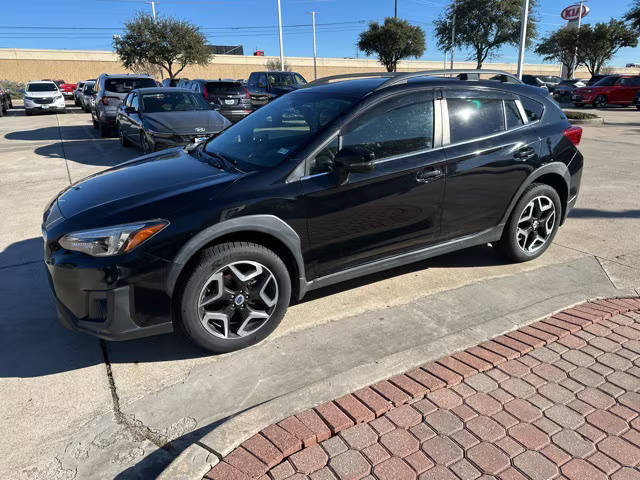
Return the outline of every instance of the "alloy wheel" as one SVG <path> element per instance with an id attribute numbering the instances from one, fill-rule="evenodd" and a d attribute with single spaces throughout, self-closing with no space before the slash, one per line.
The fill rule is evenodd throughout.
<path id="1" fill-rule="evenodd" d="M 522 250 L 528 253 L 534 253 L 545 245 L 551 236 L 553 232 L 556 220 L 556 211 L 554 202 L 548 196 L 542 195 L 534 198 L 526 205 L 522 212 L 518 221 L 516 233 L 516 239 L 517 243 Z"/>
<path id="2" fill-rule="evenodd" d="M 594 106 L 597 108 L 604 108 L 607 104 L 606 98 L 602 95 L 598 95 L 594 101 Z"/>
<path id="3" fill-rule="evenodd" d="M 211 334 L 224 339 L 240 338 L 254 333 L 264 326 L 269 320 L 276 308 L 279 292 L 277 279 L 270 270 L 260 263 L 253 261 L 239 261 L 224 266 L 211 275 L 205 283 L 199 295 L 197 307 L 200 320 L 205 329 Z"/>

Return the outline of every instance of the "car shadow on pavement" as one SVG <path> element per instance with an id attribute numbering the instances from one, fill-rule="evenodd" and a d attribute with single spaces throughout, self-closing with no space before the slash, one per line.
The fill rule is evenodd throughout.
<path id="1" fill-rule="evenodd" d="M 6 134 L 5 138 L 9 140 L 36 141 L 59 140 L 67 141 L 76 140 L 87 140 L 87 138 L 97 138 L 96 132 L 92 127 L 90 123 L 86 125 L 52 126 L 48 127 L 43 127 L 30 130 L 24 130 L 11 132 Z"/>
<path id="2" fill-rule="evenodd" d="M 640 210 L 605 211 L 607 210 L 581 208 L 575 208 L 569 213 L 569 217 L 574 218 L 623 218 L 636 219 L 640 218 Z"/>
<path id="3" fill-rule="evenodd" d="M 0 304 L 4 305 L 0 313 L 0 377 L 38 377 L 91 366 L 106 361 L 99 340 L 86 334 L 69 331 L 59 325 L 56 318 L 56 311 L 42 260 L 43 243 L 41 238 L 31 238 L 10 245 L 0 253 Z M 105 342 L 107 359 L 111 363 L 142 363 L 195 358 L 212 355 L 190 343 L 181 333 L 170 334 L 120 342 Z M 505 260 L 491 246 L 479 246 L 324 288 L 309 293 L 301 302 L 305 302 L 396 276 L 431 268 L 453 268 L 506 264 Z"/>

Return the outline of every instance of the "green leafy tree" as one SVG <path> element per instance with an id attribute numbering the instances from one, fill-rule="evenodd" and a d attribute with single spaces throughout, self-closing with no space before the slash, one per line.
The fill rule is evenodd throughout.
<path id="1" fill-rule="evenodd" d="M 461 46 L 467 48 L 470 52 L 468 59 L 476 61 L 476 68 L 480 69 L 485 61 L 504 45 L 518 45 L 520 37 L 521 11 L 522 0 L 454 0 L 434 23 L 436 37 L 439 48 L 444 51 L 449 51 L 451 47 L 453 20 L 455 14 L 455 47 Z M 537 35 L 537 24 L 533 12 L 536 3 L 531 0 L 527 31 L 527 47 Z"/>
<path id="2" fill-rule="evenodd" d="M 391 17 L 387 17 L 382 26 L 377 22 L 370 22 L 368 30 L 361 33 L 359 37 L 358 48 L 368 55 L 376 53 L 380 61 L 386 68 L 388 72 L 396 71 L 398 60 L 411 57 L 417 58 L 423 55 L 426 49 L 425 34 L 421 27 L 410 25 L 407 21 Z"/>
<path id="3" fill-rule="evenodd" d="M 265 66 L 268 71 L 281 71 L 281 67 L 279 58 L 272 58 L 267 60 Z M 292 69 L 289 63 L 285 60 L 284 63 L 284 70 L 282 71 L 291 71 Z"/>
<path id="4" fill-rule="evenodd" d="M 567 71 L 568 78 L 573 78 L 573 72 L 577 66 L 576 47 L 578 40 L 578 32 L 576 28 L 564 27 L 553 32 L 546 37 L 542 38 L 540 42 L 535 49 L 535 53 L 540 56 L 546 61 L 559 62 L 564 65 Z"/>
<path id="5" fill-rule="evenodd" d="M 627 25 L 622 20 L 611 19 L 608 23 L 600 22 L 593 25 L 588 24 L 582 25 L 578 35 L 578 62 L 586 67 L 592 75 L 599 73 L 604 66 L 621 48 L 630 47 L 636 47 L 638 44 L 637 31 Z"/>
<path id="6" fill-rule="evenodd" d="M 205 37 L 197 26 L 189 22 L 169 17 L 161 17 L 155 20 L 151 15 L 140 13 L 135 19 L 125 24 L 125 33 L 121 36 L 114 37 L 113 46 L 124 67 L 136 71 L 143 71 L 151 66 L 160 67 L 172 79 L 178 75 L 186 66 L 194 64 L 203 65 L 210 63 L 212 56 Z"/>
<path id="7" fill-rule="evenodd" d="M 626 14 L 624 18 L 631 23 L 632 28 L 633 28 L 640 32 L 640 0 L 635 0 L 632 7 Z"/>

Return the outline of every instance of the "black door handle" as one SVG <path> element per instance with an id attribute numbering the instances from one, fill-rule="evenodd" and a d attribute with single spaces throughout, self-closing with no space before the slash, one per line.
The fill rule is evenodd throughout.
<path id="1" fill-rule="evenodd" d="M 514 157 L 515 159 L 522 160 L 526 160 L 533 157 L 535 154 L 535 149 L 531 147 L 524 147 L 515 152 Z"/>
<path id="2" fill-rule="evenodd" d="M 442 169 L 429 169 L 418 172 L 416 177 L 418 182 L 426 183 L 442 176 Z"/>

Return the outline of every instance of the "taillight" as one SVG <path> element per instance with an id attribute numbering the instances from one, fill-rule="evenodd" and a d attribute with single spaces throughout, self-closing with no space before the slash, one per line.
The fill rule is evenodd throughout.
<path id="1" fill-rule="evenodd" d="M 108 96 L 103 96 L 100 101 L 104 105 L 109 106 L 109 105 L 113 106 L 117 106 L 120 100 L 118 97 Z"/>
<path id="2" fill-rule="evenodd" d="M 209 100 L 209 95 L 206 87 L 204 88 L 203 89 L 203 93 L 202 91 L 203 97 L 207 100 Z"/>
<path id="3" fill-rule="evenodd" d="M 247 88 L 243 87 L 242 87 L 245 93 L 244 98 L 250 98 L 250 94 Z"/>
<path id="4" fill-rule="evenodd" d="M 578 126 L 571 126 L 564 131 L 564 136 L 570 140 L 573 145 L 578 146 L 581 140 L 583 129 Z"/>

